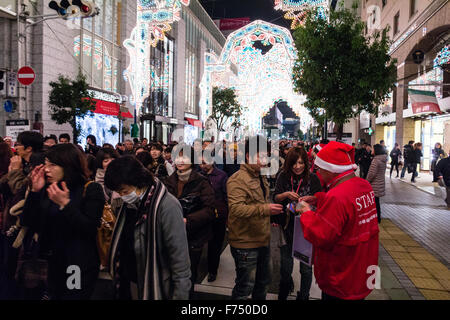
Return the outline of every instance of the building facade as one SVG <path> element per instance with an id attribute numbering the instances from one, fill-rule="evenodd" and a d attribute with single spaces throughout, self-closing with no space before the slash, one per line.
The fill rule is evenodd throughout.
<path id="1" fill-rule="evenodd" d="M 397 75 L 398 83 L 395 89 L 380 110 L 378 117 L 372 117 L 371 128 L 375 130 L 375 141 L 384 139 L 390 150 L 397 143 L 402 146 L 411 140 L 424 143 L 423 156 L 421 166 L 421 170 L 429 170 L 432 158 L 431 150 L 437 142 L 442 144 L 447 153 L 450 149 L 450 73 L 448 55 L 450 40 L 450 0 L 363 0 L 359 3 L 362 8 L 362 18 L 368 25 L 367 34 L 371 34 L 375 30 L 390 26 L 390 37 L 393 42 L 390 48 L 390 55 L 397 60 Z M 427 108 L 420 110 L 411 108 L 411 90 L 419 90 L 435 96 L 439 105 L 439 110 L 431 110 Z M 361 128 L 368 125 L 366 115 Z M 422 55 L 423 59 L 415 61 L 415 57 Z"/>
<path id="2" fill-rule="evenodd" d="M 164 41 L 160 41 L 155 48 L 150 48 L 150 78 L 148 96 L 143 99 L 142 107 L 138 107 L 138 119 L 140 127 L 140 137 L 155 141 L 162 141 L 166 143 L 183 140 L 188 143 L 192 143 L 196 138 L 201 138 L 204 125 L 199 107 L 200 97 L 200 84 L 205 67 L 205 54 L 211 52 L 219 56 L 226 39 L 197 0 L 191 0 L 189 6 L 182 6 L 181 19 L 173 23 L 172 28 L 165 36 Z"/>
<path id="3" fill-rule="evenodd" d="M 51 118 L 49 113 L 48 98 L 51 81 L 56 81 L 59 74 L 74 79 L 80 70 L 85 75 L 97 104 L 96 111 L 93 117 L 87 117 L 79 122 L 83 130 L 80 142 L 85 143 L 84 137 L 88 134 L 94 134 L 99 144 L 106 142 L 114 143 L 119 141 L 118 135 L 112 127 L 119 127 L 118 115 L 120 109 L 126 118 L 125 125 L 129 126 L 133 121 L 133 107 L 127 102 L 130 91 L 122 76 L 122 71 L 129 62 L 128 54 L 122 44 L 136 23 L 136 2 L 132 0 L 95 0 L 96 5 L 100 8 L 100 14 L 92 18 L 65 20 L 59 18 L 36 23 L 40 18 L 26 20 L 17 18 L 17 11 L 28 11 L 30 16 L 36 16 L 54 14 L 53 10 L 48 7 L 48 1 L 9 0 L 0 2 L 0 69 L 12 73 L 16 72 L 21 66 L 28 65 L 34 69 L 36 76 L 35 82 L 26 88 L 17 87 L 17 96 L 5 95 L 0 99 L 14 101 L 17 105 L 16 111 L 8 112 L 3 108 L 0 112 L 0 135 L 6 135 L 6 120 L 19 119 L 28 119 L 31 129 L 38 130 L 44 135 L 67 133 L 72 134 L 72 128 L 68 125 L 57 125 Z M 18 26 L 21 40 L 17 42 Z"/>

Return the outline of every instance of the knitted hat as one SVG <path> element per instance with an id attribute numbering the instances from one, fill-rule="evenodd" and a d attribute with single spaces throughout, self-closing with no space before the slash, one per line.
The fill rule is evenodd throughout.
<path id="1" fill-rule="evenodd" d="M 342 173 L 351 170 L 355 170 L 357 167 L 354 162 L 355 154 L 355 148 L 347 144 L 333 141 L 323 147 L 317 155 L 315 162 L 315 165 L 325 170 L 335 173 Z"/>

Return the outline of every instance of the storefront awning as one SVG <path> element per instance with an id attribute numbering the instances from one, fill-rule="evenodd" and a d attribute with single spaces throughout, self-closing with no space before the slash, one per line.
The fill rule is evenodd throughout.
<path id="1" fill-rule="evenodd" d="M 203 128 L 203 125 L 201 120 L 199 120 L 191 118 L 185 118 L 188 122 L 190 125 L 195 126 L 201 128 Z"/>
<path id="2" fill-rule="evenodd" d="M 116 103 L 97 99 L 91 99 L 96 102 L 96 109 L 94 112 L 96 113 L 115 116 L 118 116 L 120 108 L 120 105 Z M 127 118 L 133 118 L 133 115 L 129 112 L 125 112 L 127 113 L 122 113 L 122 117 Z"/>

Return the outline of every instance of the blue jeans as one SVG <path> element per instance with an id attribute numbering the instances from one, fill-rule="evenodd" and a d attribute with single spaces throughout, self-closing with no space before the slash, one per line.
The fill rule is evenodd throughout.
<path id="1" fill-rule="evenodd" d="M 289 284 L 293 283 L 292 277 L 293 267 L 292 246 L 288 244 L 280 247 L 280 289 L 289 286 Z M 301 276 L 300 285 L 300 290 L 297 297 L 298 300 L 309 300 L 309 294 L 312 282 L 312 268 L 300 262 L 300 272 Z"/>
<path id="2" fill-rule="evenodd" d="M 401 178 L 404 178 L 407 168 L 407 164 L 405 163 L 403 166 L 401 173 Z M 417 171 L 414 174 L 416 178 L 418 176 L 418 172 Z M 416 166 L 417 168 L 417 163 Z"/>
<path id="3" fill-rule="evenodd" d="M 263 247 L 251 249 L 244 249 L 234 248 L 230 246 L 232 255 L 235 261 L 236 271 L 235 287 L 233 288 L 232 295 L 232 300 L 246 300 L 251 293 L 252 295 L 252 300 L 265 300 L 268 288 L 271 281 L 270 258 L 270 247 Z"/>

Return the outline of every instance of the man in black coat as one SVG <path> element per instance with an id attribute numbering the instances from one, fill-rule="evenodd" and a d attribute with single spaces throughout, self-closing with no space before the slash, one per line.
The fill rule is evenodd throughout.
<path id="1" fill-rule="evenodd" d="M 404 162 L 403 167 L 401 173 L 400 179 L 403 179 L 405 175 L 406 170 L 408 166 L 408 164 L 410 164 L 412 159 L 411 155 L 412 155 L 414 141 L 410 140 L 408 144 L 404 146 L 403 154 L 404 158 Z"/>
<path id="2" fill-rule="evenodd" d="M 445 200 L 447 204 L 447 207 L 450 208 L 450 198 L 449 194 L 450 190 L 450 158 L 448 157 L 439 161 L 436 166 L 436 173 L 439 179 L 443 179 L 444 185 L 445 183 L 447 193 L 447 197 Z"/>

